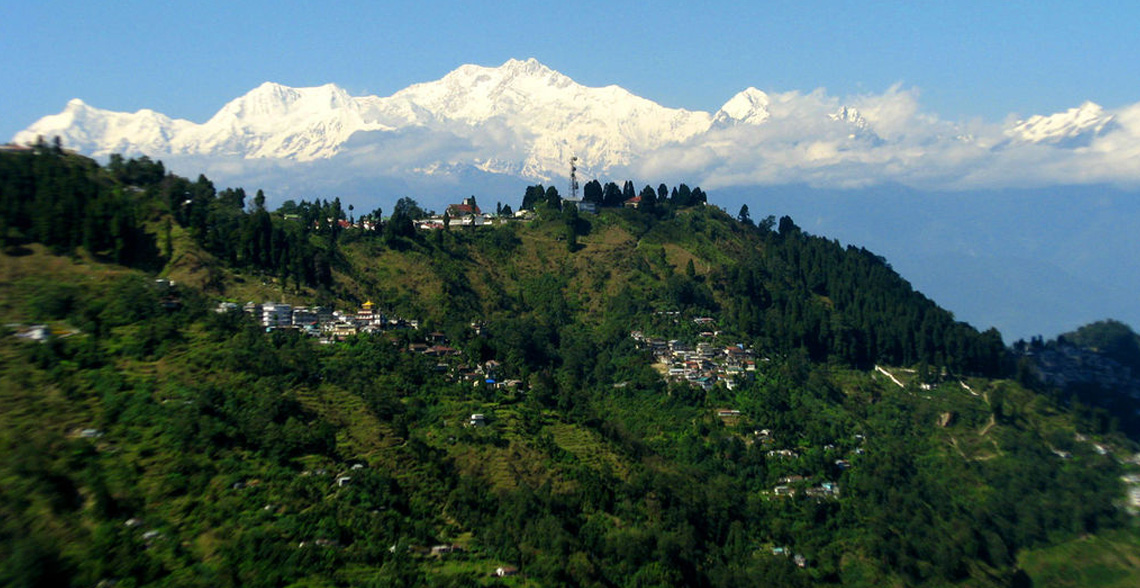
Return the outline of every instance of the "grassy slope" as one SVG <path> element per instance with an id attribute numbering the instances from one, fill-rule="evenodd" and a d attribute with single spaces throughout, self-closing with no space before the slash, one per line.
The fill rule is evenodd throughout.
<path id="1" fill-rule="evenodd" d="M 579 249 L 570 252 L 560 224 L 540 221 L 513 226 L 519 244 L 507 256 L 480 240 L 483 234 L 454 229 L 439 241 L 460 253 L 451 258 L 456 263 L 444 266 L 432 257 L 438 242 L 433 234 L 424 234 L 421 242 L 400 251 L 379 247 L 363 239 L 346 245 L 340 249 L 352 271 L 337 273 L 336 299 L 345 307 L 371 299 L 398 309 L 417 309 L 430 318 L 444 305 L 441 273 L 460 267 L 464 279 L 485 306 L 492 305 L 497 293 L 517 294 L 520 282 L 548 272 L 570 279 L 565 292 L 589 321 L 598 318 L 608 299 L 628 287 L 635 293 L 658 287 L 667 271 L 683 272 L 691 260 L 698 275 L 706 274 L 712 266 L 730 261 L 742 248 L 759 246 L 742 233 L 731 231 L 724 215 L 713 209 L 683 211 L 667 230 L 659 226 L 649 231 L 617 213 L 588 217 L 592 231 L 578 239 Z M 718 227 L 716 239 L 694 231 L 686 217 L 699 216 L 698 225 L 713 224 Z M 245 290 L 230 278 L 223 289 L 228 297 L 239 298 Z M 299 299 L 312 293 L 300 292 L 291 296 Z M 659 264 L 662 257 L 667 261 L 668 269 Z"/>
<path id="2" fill-rule="evenodd" d="M 1086 536 L 1053 546 L 1023 553 L 1019 559 L 1019 564 L 1032 580 L 1032 586 L 1087 588 L 1123 588 L 1136 586 L 1140 577 L 1140 531 L 1135 529 L 1115 531 L 1096 536 Z"/>

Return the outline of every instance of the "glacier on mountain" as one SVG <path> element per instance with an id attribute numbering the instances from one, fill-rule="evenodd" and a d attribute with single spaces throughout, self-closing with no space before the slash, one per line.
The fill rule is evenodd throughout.
<path id="1" fill-rule="evenodd" d="M 771 115 L 768 108 L 770 101 L 769 96 L 764 92 L 753 87 L 750 87 L 736 95 L 723 105 L 713 117 L 712 125 L 722 127 L 738 124 L 761 124 L 767 121 Z"/>
<path id="2" fill-rule="evenodd" d="M 1092 139 L 1114 129 L 1116 125 L 1114 116 L 1106 112 L 1103 107 L 1090 101 L 1087 101 L 1078 107 L 1072 108 L 1064 112 L 1051 115 L 1037 115 L 1017 122 L 1005 132 L 1012 140 L 1030 143 L 1043 143 L 1070 146 L 1088 146 Z"/>

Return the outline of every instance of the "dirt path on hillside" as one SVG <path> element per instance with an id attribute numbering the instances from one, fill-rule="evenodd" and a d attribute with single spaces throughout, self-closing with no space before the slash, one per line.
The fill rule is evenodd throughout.
<path id="1" fill-rule="evenodd" d="M 875 370 L 885 375 L 893 381 L 897 385 L 901 388 L 905 388 L 905 385 L 900 381 L 892 374 L 881 366 L 875 365 Z"/>

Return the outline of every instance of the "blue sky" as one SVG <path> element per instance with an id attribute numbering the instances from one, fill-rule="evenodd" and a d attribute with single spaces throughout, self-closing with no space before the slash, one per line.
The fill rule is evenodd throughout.
<path id="1" fill-rule="evenodd" d="M 226 102 L 268 80 L 299 87 L 333 82 L 356 94 L 388 95 L 412 83 L 435 80 L 464 63 L 497 65 L 513 57 L 532 57 L 590 87 L 615 84 L 667 106 L 713 111 L 738 91 L 752 85 L 768 92 L 825 88 L 833 96 L 882 92 L 895 83 L 920 91 L 921 110 L 955 122 L 977 117 L 996 123 L 1012 113 L 1024 115 L 1054 113 L 1090 100 L 1110 108 L 1138 102 L 1140 2 L 817 2 L 675 2 L 583 1 L 552 4 L 529 1 L 380 3 L 368 2 L 79 2 L 7 2 L 0 23 L 0 137 L 7 138 L 44 115 L 58 113 L 75 96 L 96 107 L 125 112 L 148 108 L 201 123 Z"/>

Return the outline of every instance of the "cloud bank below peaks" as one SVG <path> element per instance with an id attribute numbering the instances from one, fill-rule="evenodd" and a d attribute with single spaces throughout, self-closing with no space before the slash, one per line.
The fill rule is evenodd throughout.
<path id="1" fill-rule="evenodd" d="M 820 188 L 855 188 L 890 182 L 922 189 L 953 190 L 984 188 L 1019 188 L 1076 184 L 1111 184 L 1131 188 L 1140 186 L 1140 103 L 1111 111 L 1090 102 L 1061 113 L 990 123 L 978 120 L 956 123 L 922 111 L 917 90 L 896 85 L 881 94 L 864 94 L 840 100 L 821 89 L 805 94 L 799 92 L 773 93 L 758 97 L 751 88 L 747 100 L 764 108 L 763 117 L 753 112 L 733 112 L 743 101 L 740 94 L 729 101 L 707 133 L 648 153 L 630 168 L 637 176 L 698 178 L 705 188 L 801 183 Z"/>

